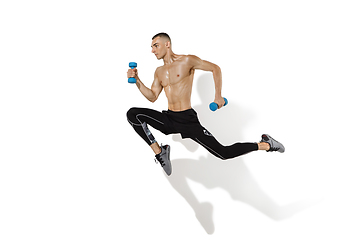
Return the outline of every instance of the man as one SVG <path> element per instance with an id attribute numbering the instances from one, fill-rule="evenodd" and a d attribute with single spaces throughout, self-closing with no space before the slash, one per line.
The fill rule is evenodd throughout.
<path id="1" fill-rule="evenodd" d="M 191 96 L 194 73 L 196 69 L 212 72 L 215 84 L 215 98 L 214 102 L 218 105 L 219 109 L 224 106 L 225 102 L 221 94 L 222 86 L 221 68 L 216 65 L 192 55 L 178 55 L 173 53 L 171 46 L 171 40 L 168 34 L 164 33 L 158 33 L 152 39 L 152 51 L 158 60 L 163 59 L 164 65 L 156 69 L 153 83 L 150 89 L 145 86 L 139 78 L 137 68 L 129 69 L 127 74 L 128 78 L 133 77 L 136 79 L 136 85 L 142 94 L 151 102 L 155 102 L 163 89 L 168 100 L 168 110 L 161 112 L 149 109 L 141 108 L 131 108 L 127 113 L 128 120 L 135 130 L 147 143 L 151 147 L 155 154 L 156 160 L 160 163 L 167 175 L 170 175 L 172 171 L 170 159 L 170 146 L 166 145 L 160 147 L 148 127 L 149 125 L 167 135 L 168 134 L 180 133 L 183 138 L 190 138 L 204 147 L 213 155 L 223 160 L 233 158 L 254 151 L 260 150 L 284 152 L 285 149 L 283 145 L 266 134 L 262 134 L 262 140 L 258 143 L 236 143 L 230 146 L 223 146 L 201 125 L 197 117 L 197 113 L 191 108 Z"/>

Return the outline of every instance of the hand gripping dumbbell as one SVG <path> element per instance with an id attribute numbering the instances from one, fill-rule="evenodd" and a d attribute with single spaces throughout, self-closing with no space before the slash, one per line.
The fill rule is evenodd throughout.
<path id="1" fill-rule="evenodd" d="M 212 111 L 216 111 L 218 108 L 218 104 L 217 104 L 214 102 L 212 102 L 209 106 L 210 110 Z M 228 101 L 225 97 L 224 99 L 225 103 L 224 105 L 225 107 L 228 103 Z"/>
<path id="2" fill-rule="evenodd" d="M 130 68 L 133 69 L 137 67 L 137 63 L 135 62 L 130 62 L 129 65 Z M 136 79 L 132 77 L 130 78 L 128 78 L 128 83 L 133 83 L 131 84 L 136 83 Z"/>

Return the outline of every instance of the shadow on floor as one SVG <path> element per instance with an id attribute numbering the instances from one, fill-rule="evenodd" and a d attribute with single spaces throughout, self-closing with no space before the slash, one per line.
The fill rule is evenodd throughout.
<path id="1" fill-rule="evenodd" d="M 207 157 L 201 157 L 198 159 L 171 159 L 173 171 L 171 177 L 166 177 L 175 190 L 185 199 L 195 212 L 196 217 L 204 229 L 209 234 L 213 234 L 215 230 L 213 215 L 213 205 L 209 202 L 199 202 L 189 186 L 187 179 L 200 183 L 208 189 L 221 188 L 227 191 L 233 199 L 250 205 L 270 218 L 274 220 L 282 220 L 288 218 L 314 204 L 306 202 L 297 202 L 284 206 L 280 206 L 263 191 L 250 172 L 241 157 L 236 158 L 231 160 L 223 161 L 208 153 Z M 251 113 L 242 113 L 240 107 L 231 102 L 232 97 L 228 97 L 230 107 L 227 106 L 214 113 L 209 110 L 208 105 L 213 99 L 213 86 L 211 83 L 213 80 L 212 74 L 203 74 L 197 81 L 200 97 L 203 104 L 194 107 L 203 126 L 213 133 L 216 138 L 233 140 L 234 142 L 239 141 L 241 134 L 241 130 L 251 119 Z M 194 152 L 199 148 L 199 144 L 187 139 L 183 141 L 179 135 L 174 135 L 172 140 L 181 142 L 186 147 L 188 151 Z M 232 119 L 226 124 L 217 124 L 225 119 Z M 249 142 L 255 142 L 259 140 L 262 133 L 259 133 L 258 139 L 249 140 Z"/>

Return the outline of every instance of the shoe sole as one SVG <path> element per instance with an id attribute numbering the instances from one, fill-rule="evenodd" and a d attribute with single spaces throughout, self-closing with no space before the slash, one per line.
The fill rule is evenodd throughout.
<path id="1" fill-rule="evenodd" d="M 165 168 L 164 171 L 169 177 L 172 173 L 172 167 L 170 157 L 170 151 L 171 149 L 169 144 L 168 146 L 167 155 L 168 161 L 169 159 L 170 169 L 170 174 L 166 173 Z"/>

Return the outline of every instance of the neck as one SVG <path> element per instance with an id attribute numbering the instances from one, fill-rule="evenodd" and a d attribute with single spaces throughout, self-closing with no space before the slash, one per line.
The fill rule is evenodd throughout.
<path id="1" fill-rule="evenodd" d="M 164 63 L 164 65 L 170 64 L 176 60 L 178 56 L 179 55 L 174 54 L 170 48 L 167 53 L 164 57 L 163 59 Z"/>

